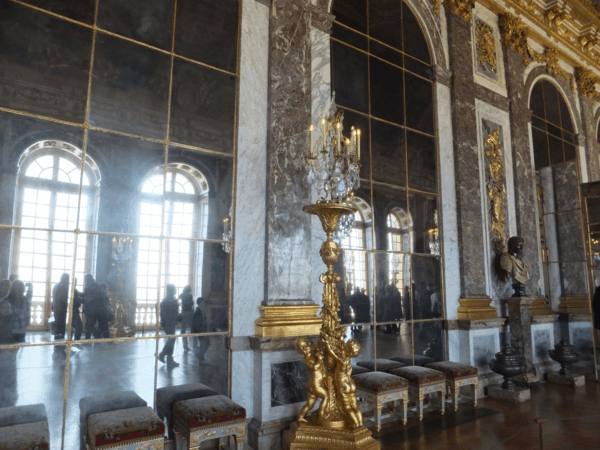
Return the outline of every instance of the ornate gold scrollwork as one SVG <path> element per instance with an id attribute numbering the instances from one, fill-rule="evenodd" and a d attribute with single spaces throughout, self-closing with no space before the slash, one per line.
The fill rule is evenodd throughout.
<path id="1" fill-rule="evenodd" d="M 575 92 L 575 80 L 573 75 L 566 72 L 560 67 L 559 62 L 558 53 L 556 49 L 552 47 L 547 47 L 541 61 L 539 62 L 545 62 L 547 65 L 547 72 L 551 74 L 555 77 L 559 77 L 564 79 L 566 81 L 570 82 L 572 92 Z"/>
<path id="2" fill-rule="evenodd" d="M 600 102 L 600 92 L 597 91 L 595 85 L 600 82 L 600 77 L 596 76 L 593 72 L 582 67 L 577 67 L 575 71 L 579 93 L 592 99 Z"/>
<path id="3" fill-rule="evenodd" d="M 546 15 L 550 26 L 557 27 L 561 27 L 564 21 L 567 17 L 566 12 L 562 10 L 559 6 L 555 6 L 548 11 Z"/>
<path id="4" fill-rule="evenodd" d="M 449 11 L 454 14 L 460 17 L 467 22 L 470 22 L 472 19 L 472 11 L 476 0 L 446 0 L 446 4 Z"/>
<path id="5" fill-rule="evenodd" d="M 479 19 L 477 19 L 475 34 L 476 41 L 477 59 L 480 66 L 485 69 L 489 69 L 493 73 L 497 73 L 496 48 L 496 44 L 492 27 Z"/>
<path id="6" fill-rule="evenodd" d="M 494 250 L 497 254 L 501 254 L 506 251 L 506 244 L 508 236 L 505 231 L 506 227 L 506 195 L 504 169 L 503 165 L 502 150 L 500 142 L 500 131 L 497 127 L 485 140 L 485 152 L 488 159 L 489 180 L 487 184 L 488 194 L 490 202 L 490 212 L 492 220 L 491 226 L 492 226 L 491 234 Z"/>
<path id="7" fill-rule="evenodd" d="M 600 39 L 591 34 L 588 34 L 583 36 L 579 39 L 579 43 L 583 52 L 591 56 L 594 52 L 594 47 L 600 43 Z"/>
<path id="8" fill-rule="evenodd" d="M 440 6 L 440 0 L 432 0 L 433 4 L 433 10 L 435 14 L 439 14 Z"/>

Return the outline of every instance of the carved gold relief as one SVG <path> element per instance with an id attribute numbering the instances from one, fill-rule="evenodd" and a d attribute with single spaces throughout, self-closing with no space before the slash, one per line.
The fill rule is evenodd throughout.
<path id="1" fill-rule="evenodd" d="M 595 53 L 594 48 L 596 45 L 600 44 L 600 40 L 591 34 L 582 36 L 579 40 L 579 44 L 581 47 L 583 52 L 587 53 L 587 54 L 591 55 Z"/>
<path id="2" fill-rule="evenodd" d="M 440 6 L 440 0 L 432 0 L 433 2 L 433 10 L 435 14 L 439 14 Z"/>
<path id="3" fill-rule="evenodd" d="M 446 0 L 446 4 L 448 9 L 451 13 L 456 15 L 460 17 L 465 21 L 470 22 L 472 18 L 472 10 L 474 6 L 475 0 Z"/>
<path id="4" fill-rule="evenodd" d="M 592 99 L 600 102 L 600 93 L 596 89 L 596 84 L 600 84 L 600 77 L 597 76 L 591 71 L 581 67 L 577 67 L 575 72 L 579 93 Z"/>
<path id="5" fill-rule="evenodd" d="M 493 32 L 491 26 L 478 19 L 477 21 L 475 33 L 477 54 L 477 59 L 480 66 L 484 69 L 489 69 L 492 73 L 497 73 L 496 50 L 496 45 Z"/>
<path id="6" fill-rule="evenodd" d="M 500 142 L 500 131 L 497 127 L 485 140 L 485 152 L 488 159 L 489 180 L 487 184 L 490 207 L 491 221 L 492 229 L 491 234 L 494 251 L 498 254 L 505 252 L 506 248 L 507 235 L 505 231 L 506 227 L 506 195 L 504 169 L 503 165 L 502 150 Z"/>
<path id="7" fill-rule="evenodd" d="M 547 12 L 546 16 L 548 20 L 550 25 L 554 27 L 561 27 L 564 21 L 567 17 L 567 14 L 559 6 L 555 6 Z"/>

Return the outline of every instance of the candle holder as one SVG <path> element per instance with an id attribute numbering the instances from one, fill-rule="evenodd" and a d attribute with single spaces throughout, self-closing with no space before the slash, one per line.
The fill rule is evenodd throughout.
<path id="1" fill-rule="evenodd" d="M 222 249 L 227 253 L 231 253 L 231 220 L 232 212 L 230 207 L 229 216 L 223 219 L 223 240 L 228 242 L 222 242 Z"/>
<path id="2" fill-rule="evenodd" d="M 363 426 L 361 411 L 357 404 L 356 387 L 352 378 L 351 358 L 357 357 L 360 352 L 360 344 L 355 339 L 345 340 L 346 328 L 340 325 L 339 309 L 340 303 L 336 285 L 342 278 L 332 270 L 341 252 L 333 237 L 342 217 L 355 214 L 357 209 L 349 203 L 353 197 L 353 190 L 359 186 L 359 142 L 360 131 L 352 129 L 352 139 L 344 138 L 342 134 L 343 113 L 336 113 L 333 100 L 329 109 L 322 117 L 323 136 L 317 141 L 318 155 L 312 145 L 312 124 L 310 130 L 311 148 L 307 161 L 308 180 L 321 195 L 316 204 L 303 206 L 303 211 L 318 216 L 327 237 L 320 250 L 321 257 L 328 270 L 320 276 L 320 282 L 324 284 L 323 305 L 320 314 L 322 323 L 318 339 L 314 347 L 307 338 L 297 338 L 296 347 L 304 356 L 304 361 L 311 378 L 307 384 L 308 400 L 300 412 L 298 419 L 284 437 L 285 447 L 291 449 L 325 448 L 332 449 L 380 449 L 379 443 L 371 437 L 371 432 Z M 309 416 L 309 411 L 320 401 L 318 408 Z"/>
<path id="3" fill-rule="evenodd" d="M 128 313 L 129 300 L 126 294 L 125 289 L 124 277 L 126 267 L 130 260 L 133 254 L 133 238 L 120 236 L 112 238 L 112 251 L 111 255 L 115 262 L 118 273 L 118 290 L 114 301 L 115 319 L 109 330 L 111 337 L 129 337 L 135 334 L 134 330 L 129 326 Z"/>

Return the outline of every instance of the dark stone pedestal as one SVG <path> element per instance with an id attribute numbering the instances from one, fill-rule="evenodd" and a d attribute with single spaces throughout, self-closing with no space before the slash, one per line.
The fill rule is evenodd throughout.
<path id="1" fill-rule="evenodd" d="M 531 306 L 535 299 L 531 297 L 511 297 L 506 300 L 509 314 L 508 323 L 510 327 L 511 343 L 514 348 L 521 352 L 524 359 L 525 372 L 521 375 L 515 377 L 515 382 L 529 387 L 539 385 L 539 378 L 536 374 L 533 364 L 533 354 L 531 325 L 532 321 L 531 310 Z"/>

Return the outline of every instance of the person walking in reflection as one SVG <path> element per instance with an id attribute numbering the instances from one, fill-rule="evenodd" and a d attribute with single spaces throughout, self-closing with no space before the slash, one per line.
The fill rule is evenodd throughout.
<path id="1" fill-rule="evenodd" d="M 169 283 L 166 287 L 166 295 L 160 304 L 160 324 L 167 335 L 174 335 L 176 326 L 179 320 L 179 307 L 178 302 L 175 297 L 175 286 Z M 174 361 L 173 356 L 175 342 L 175 338 L 168 338 L 166 343 L 158 356 L 160 362 L 165 363 L 165 356 L 167 367 L 176 367 L 180 365 Z"/>
<path id="2" fill-rule="evenodd" d="M 85 325 L 85 331 L 86 339 L 91 339 L 92 335 L 96 338 L 102 337 L 102 330 L 99 331 L 96 325 L 100 318 L 101 324 L 103 327 L 103 323 L 101 319 L 103 308 L 103 300 L 99 286 L 96 282 L 91 274 L 86 274 L 84 278 L 84 303 Z"/>
<path id="3" fill-rule="evenodd" d="M 52 305 L 52 310 L 54 314 L 56 327 L 54 338 L 56 340 L 64 339 L 65 333 L 66 318 L 67 314 L 68 304 L 69 273 L 63 273 L 59 282 L 54 287 L 52 291 L 53 300 Z"/>
<path id="4" fill-rule="evenodd" d="M 28 289 L 25 295 L 25 284 L 20 280 L 15 280 L 12 284 L 8 296 L 4 298 L 10 303 L 11 307 L 10 319 L 9 321 L 11 334 L 14 342 L 25 342 L 25 336 L 31 320 L 31 309 L 32 287 L 31 283 L 27 284 Z"/>
<path id="5" fill-rule="evenodd" d="M 72 326 L 72 338 L 75 340 L 80 340 L 83 332 L 83 324 L 80 313 L 80 309 L 84 301 L 84 294 L 75 288 L 73 304 L 73 314 L 71 326 Z M 74 278 L 73 282 L 76 287 L 77 284 L 77 280 L 78 279 Z"/>
<path id="6" fill-rule="evenodd" d="M 0 299 L 1 299 L 7 296 L 10 290 L 11 284 L 12 284 L 10 280 L 9 279 L 5 279 L 0 281 Z"/>
<path id="7" fill-rule="evenodd" d="M 99 286 L 99 308 L 97 312 L 97 319 L 98 323 L 99 335 L 103 338 L 109 338 L 109 323 L 114 319 L 114 315 L 111 308 L 110 304 L 110 300 L 108 294 L 108 286 L 104 283 Z"/>
<path id="8" fill-rule="evenodd" d="M 182 293 L 178 296 L 181 301 L 182 317 L 181 330 L 181 334 L 185 334 L 189 328 L 191 332 L 192 324 L 192 320 L 194 313 L 194 302 L 193 297 L 190 292 L 191 292 L 191 286 L 184 286 Z M 185 352 L 189 351 L 189 345 L 187 337 L 183 337 L 183 347 Z"/>
<path id="9" fill-rule="evenodd" d="M 203 297 L 198 297 L 196 301 L 197 306 L 195 311 L 193 314 L 191 328 L 192 333 L 206 333 L 208 330 L 206 318 L 202 306 L 204 300 Z M 208 336 L 199 336 L 198 339 L 197 356 L 200 364 L 207 363 L 204 356 L 210 345 L 210 340 Z"/>
<path id="10" fill-rule="evenodd" d="M 0 301 L 0 344 L 10 344 L 13 342 L 12 335 L 10 328 L 10 323 L 11 313 L 12 307 L 5 295 Z M 1 369 L 4 370 L 4 368 Z"/>

